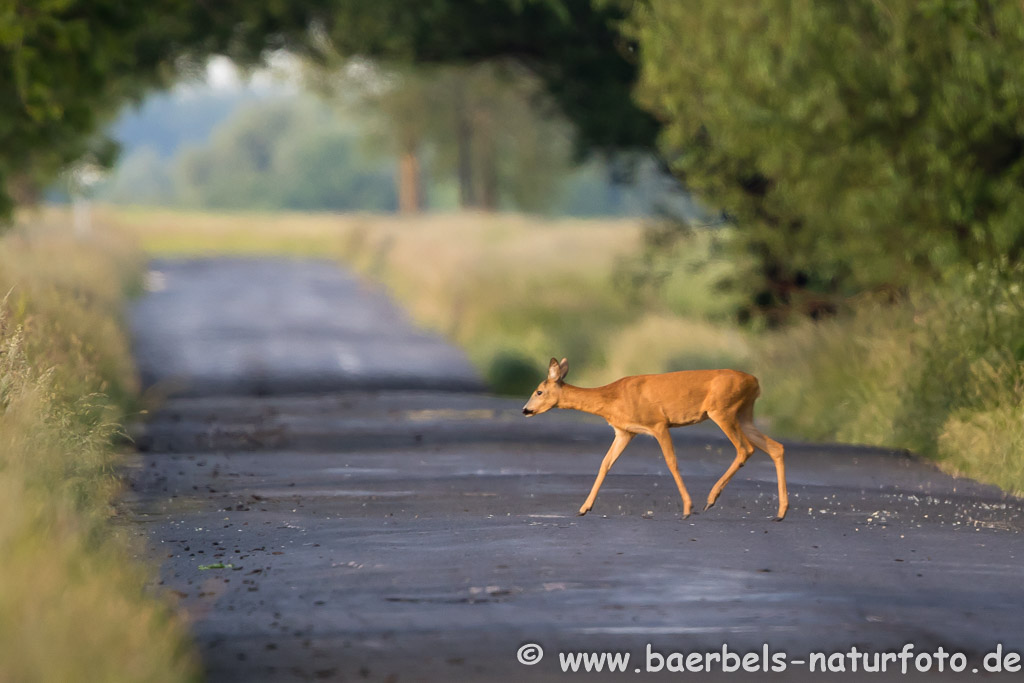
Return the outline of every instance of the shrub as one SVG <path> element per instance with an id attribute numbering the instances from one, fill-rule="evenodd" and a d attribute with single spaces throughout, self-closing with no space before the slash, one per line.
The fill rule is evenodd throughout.
<path id="1" fill-rule="evenodd" d="M 516 352 L 502 351 L 495 355 L 492 359 L 486 373 L 486 380 L 491 390 L 498 394 L 514 396 L 527 396 L 544 377 L 544 370 L 536 359 L 528 358 Z"/>
<path id="2" fill-rule="evenodd" d="M 1014 491 L 1024 491 L 1024 344 L 1024 299 L 1021 288 L 1024 268 L 982 266 L 951 276 L 942 288 L 914 295 L 895 307 L 864 302 L 851 316 L 820 323 L 806 323 L 771 336 L 760 348 L 758 363 L 762 372 L 766 407 L 783 431 L 811 439 L 827 439 L 908 449 L 934 459 L 955 472 L 994 483 Z"/>

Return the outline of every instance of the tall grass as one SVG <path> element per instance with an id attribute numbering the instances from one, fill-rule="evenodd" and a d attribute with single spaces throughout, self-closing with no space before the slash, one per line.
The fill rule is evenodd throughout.
<path id="1" fill-rule="evenodd" d="M 572 359 L 578 377 L 604 362 L 606 339 L 633 317 L 628 301 L 617 292 L 609 277 L 617 256 L 637 241 L 639 225 L 625 221 L 541 221 L 519 216 L 469 216 L 435 217 L 414 222 L 374 223 L 354 231 L 342 257 L 363 273 L 385 283 L 418 322 L 438 331 L 462 346 L 497 390 L 514 393 L 532 390 L 551 355 L 567 356 Z"/>
<path id="2" fill-rule="evenodd" d="M 0 291 L 7 294 L 0 304 L 0 627 L 0 681 L 180 681 L 197 679 L 197 670 L 185 633 L 166 605 L 145 592 L 147 569 L 135 562 L 130 542 L 111 525 L 112 504 L 117 491 L 116 467 L 121 457 L 113 439 L 137 386 L 120 317 L 125 294 L 138 284 L 139 256 L 124 240 L 98 235 L 79 242 L 38 216 L 29 216 L 0 240 Z"/>
<path id="3" fill-rule="evenodd" d="M 1024 494 L 1024 295 L 1024 270 L 1004 267 L 983 267 L 951 276 L 944 286 L 915 295 L 897 307 L 864 303 L 851 316 L 816 324 L 804 324 L 770 336 L 760 347 L 767 409 L 784 431 L 804 437 L 903 448 L 935 459 L 949 471 L 994 483 L 1008 490 Z"/>

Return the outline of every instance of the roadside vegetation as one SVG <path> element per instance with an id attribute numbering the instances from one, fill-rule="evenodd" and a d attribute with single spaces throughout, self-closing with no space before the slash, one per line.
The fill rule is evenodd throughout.
<path id="1" fill-rule="evenodd" d="M 131 232 L 148 251 L 161 254 L 282 253 L 336 258 L 389 289 L 418 322 L 460 344 L 495 391 L 518 396 L 533 388 L 551 355 L 570 357 L 574 382 L 601 384 L 627 374 L 728 366 L 755 372 L 762 380 L 761 418 L 772 421 L 775 432 L 793 438 L 840 441 L 909 450 L 934 460 L 949 471 L 1024 493 L 1024 305 L 1019 274 L 985 266 L 950 274 L 944 285 L 917 290 L 896 305 L 880 295 L 851 301 L 847 314 L 820 321 L 807 320 L 776 329 L 733 323 L 742 296 L 719 288 L 719 283 L 742 275 L 743 261 L 725 259 L 733 233 L 723 229 L 699 231 L 659 243 L 657 260 L 644 252 L 659 237 L 641 220 L 555 220 L 503 214 L 426 215 L 407 219 L 379 216 L 205 214 L 105 208 L 101 219 Z"/>
<path id="2" fill-rule="evenodd" d="M 68 222 L 56 223 L 50 215 L 25 215 L 0 241 L 0 456 L 0 679 L 14 681 L 127 681 L 178 682 L 198 679 L 197 669 L 185 631 L 164 602 L 144 590 L 151 570 L 136 559 L 136 548 L 117 523 L 113 507 L 118 489 L 117 469 L 125 450 L 118 444 L 124 418 L 138 392 L 122 318 L 125 296 L 139 286 L 141 269 L 140 253 L 121 237 L 98 233 L 78 241 L 71 236 Z"/>
<path id="3" fill-rule="evenodd" d="M 765 336 L 757 349 L 764 389 L 764 411 L 772 416 L 781 432 L 815 440 L 833 440 L 905 449 L 933 459 L 949 472 L 993 483 L 1019 495 L 1024 493 L 1024 294 L 1020 285 L 1024 271 L 981 266 L 951 276 L 945 285 L 914 292 L 897 304 L 867 300 L 856 303 L 849 315 L 815 323 L 808 321 Z"/>

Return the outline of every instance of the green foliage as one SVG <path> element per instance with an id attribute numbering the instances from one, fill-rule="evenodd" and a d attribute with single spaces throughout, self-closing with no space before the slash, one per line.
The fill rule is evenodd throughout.
<path id="1" fill-rule="evenodd" d="M 513 396 L 527 396 L 536 387 L 545 372 L 541 363 L 535 358 L 529 358 L 520 353 L 505 350 L 497 353 L 490 361 L 485 374 L 485 379 L 490 389 L 498 394 Z"/>
<path id="2" fill-rule="evenodd" d="M 11 192 L 16 192 L 23 199 L 30 199 L 39 186 L 68 163 L 91 154 L 98 163 L 110 162 L 112 150 L 95 139 L 98 128 L 127 99 L 138 97 L 147 86 L 167 82 L 179 27 L 171 18 L 180 14 L 188 4 L 182 0 L 159 0 L 147 3 L 125 3 L 118 0 L 53 0 L 38 2 L 7 1 L 0 10 L 0 150 L 0 219 L 9 217 L 12 206 Z M 153 33 L 158 25 L 162 33 Z"/>
<path id="3" fill-rule="evenodd" d="M 371 164 L 358 156 L 356 131 L 313 99 L 270 99 L 243 109 L 216 129 L 208 145 L 184 150 L 175 161 L 173 192 L 183 205 L 215 208 L 249 209 L 392 210 L 395 204 L 394 188 L 389 170 L 379 163 Z"/>
<path id="4" fill-rule="evenodd" d="M 791 308 L 811 313 L 834 310 L 838 297 L 882 287 L 903 287 L 921 278 L 935 279 L 957 264 L 987 263 L 1004 254 L 1016 263 L 1024 257 L 1024 200 L 1019 190 L 1024 180 L 1024 13 L 1017 2 L 971 3 L 949 0 L 908 3 L 775 1 L 706 3 L 657 0 L 635 4 L 628 32 L 641 46 L 640 99 L 665 122 L 660 144 L 676 172 L 701 198 L 729 213 L 740 231 L 738 245 L 755 260 L 742 287 L 754 293 L 756 306 L 764 310 Z"/>
<path id="5" fill-rule="evenodd" d="M 434 150 L 434 164 L 438 171 L 464 179 L 461 197 L 465 208 L 480 207 L 494 210 L 500 206 L 536 212 L 550 208 L 560 194 L 561 182 L 571 171 L 572 130 L 547 101 L 537 80 L 507 64 L 484 63 L 470 67 L 441 69 L 432 83 L 432 94 L 440 104 L 434 111 L 434 126 L 431 137 Z"/>
<path id="6" fill-rule="evenodd" d="M 550 208 L 559 197 L 561 180 L 570 173 L 573 165 L 571 145 L 572 129 L 544 95 L 540 82 L 512 64 L 485 63 L 469 66 L 385 69 L 364 60 L 353 62 L 340 61 L 343 66 L 307 67 L 306 79 L 347 117 L 357 119 L 366 133 L 363 139 L 366 148 L 393 159 L 406 154 L 423 159 L 428 183 L 425 194 L 432 195 L 430 186 L 453 178 L 458 184 L 461 208 L 495 210 L 501 207 L 538 212 Z"/>
<path id="7" fill-rule="evenodd" d="M 456 108 L 452 105 L 451 93 L 460 87 L 474 112 L 490 120 L 490 172 L 482 174 L 479 154 L 471 154 L 471 180 L 478 189 L 482 175 L 493 175 L 499 208 L 572 215 L 636 215 L 650 213 L 664 194 L 666 180 L 652 160 L 638 161 L 634 182 L 614 184 L 610 179 L 612 165 L 599 157 L 576 169 L 570 151 L 571 126 L 548 107 L 539 108 L 534 101 L 544 99 L 538 83 L 525 75 L 485 64 L 470 70 L 451 67 L 390 73 L 359 59 L 347 71 L 310 69 L 317 91 L 328 98 L 279 90 L 240 89 L 232 99 L 213 90 L 193 88 L 174 98 L 162 96 L 114 124 L 112 133 L 125 136 L 125 157 L 92 193 L 95 198 L 120 204 L 201 207 L 238 210 L 274 210 L 391 211 L 396 204 L 395 170 L 408 133 L 421 160 L 423 205 L 433 210 L 458 207 L 459 140 Z M 210 139 L 199 138 L 173 156 L 160 154 L 184 137 L 168 120 L 177 114 L 202 124 Z M 477 128 L 469 141 L 471 148 L 482 142 L 486 131 Z M 203 116 L 206 107 L 222 119 Z"/>
<path id="8" fill-rule="evenodd" d="M 657 128 L 655 120 L 634 105 L 629 95 L 637 73 L 627 45 L 613 26 L 627 14 L 621 5 L 613 3 L 593 3 L 583 0 L 507 0 L 459 2 L 448 0 L 379 0 L 375 2 L 339 2 L 324 13 L 324 38 L 330 42 L 331 50 L 347 56 L 360 55 L 408 63 L 471 63 L 498 57 L 516 58 L 540 78 L 565 115 L 577 125 L 582 148 L 647 148 L 653 143 Z"/>
<path id="9" fill-rule="evenodd" d="M 735 312 L 743 303 L 744 294 L 730 285 L 743 263 L 735 258 L 726 258 L 737 237 L 735 229 L 725 227 L 713 230 L 688 228 L 688 224 L 674 219 L 664 219 L 649 222 L 644 231 L 641 250 L 621 257 L 614 275 L 616 281 L 634 300 L 637 305 L 646 309 L 723 322 L 733 322 Z"/>

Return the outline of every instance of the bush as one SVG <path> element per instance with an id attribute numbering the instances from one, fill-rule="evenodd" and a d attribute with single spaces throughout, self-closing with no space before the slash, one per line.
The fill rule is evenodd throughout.
<path id="1" fill-rule="evenodd" d="M 807 323 L 773 335 L 759 353 L 766 407 L 782 431 L 812 439 L 826 439 L 908 449 L 936 460 L 949 469 L 1018 492 L 1024 491 L 1024 419 L 1021 414 L 1024 398 L 1024 299 L 1021 288 L 1024 268 L 978 267 L 950 278 L 941 289 L 914 296 L 896 307 L 862 303 L 852 316 L 817 324 Z"/>
<path id="2" fill-rule="evenodd" d="M 486 376 L 486 381 L 491 390 L 501 395 L 518 396 L 528 396 L 537 385 L 545 377 L 544 368 L 534 359 L 528 358 L 516 352 L 502 351 L 493 357 L 487 369 Z"/>

